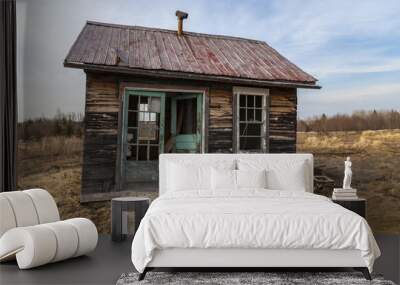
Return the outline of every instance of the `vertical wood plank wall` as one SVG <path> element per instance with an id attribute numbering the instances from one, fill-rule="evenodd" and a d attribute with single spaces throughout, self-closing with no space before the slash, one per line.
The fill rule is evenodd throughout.
<path id="1" fill-rule="evenodd" d="M 210 86 L 209 103 L 209 127 L 208 148 L 208 152 L 213 153 L 217 152 L 224 153 L 228 153 L 232 152 L 232 140 L 233 136 L 232 127 L 232 112 L 233 110 L 232 105 L 233 101 L 232 90 L 232 86 Z"/>
<path id="2" fill-rule="evenodd" d="M 269 153 L 295 153 L 296 151 L 297 114 L 297 90 L 294 88 L 270 88 L 269 129 Z"/>
<path id="3" fill-rule="evenodd" d="M 232 152 L 232 141 L 233 137 L 232 128 L 233 105 L 232 85 L 216 83 L 191 82 L 180 80 L 168 80 L 141 78 L 93 73 L 87 72 L 85 119 L 82 180 L 82 193 L 86 194 L 115 191 L 115 181 L 118 135 L 118 113 L 120 109 L 119 88 L 119 81 L 127 81 L 158 85 L 173 84 L 185 86 L 201 86 L 209 88 L 208 148 L 208 152 L 212 153 L 219 152 L 228 153 Z M 296 152 L 297 93 L 295 88 L 285 88 L 271 87 L 270 91 L 269 136 L 269 152 L 274 153 L 282 152 L 287 153 Z"/>
<path id="4" fill-rule="evenodd" d="M 114 190 L 115 184 L 115 177 L 116 157 L 118 130 L 118 114 L 120 105 L 118 95 L 118 83 L 114 77 L 97 75 L 87 73 L 86 99 L 85 112 L 84 135 L 83 158 L 82 181 L 82 193 L 88 193 L 109 192 Z"/>

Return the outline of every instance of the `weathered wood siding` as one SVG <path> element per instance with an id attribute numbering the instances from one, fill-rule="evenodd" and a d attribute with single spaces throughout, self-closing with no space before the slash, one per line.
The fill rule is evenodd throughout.
<path id="1" fill-rule="evenodd" d="M 292 153 L 296 152 L 296 142 L 297 120 L 297 91 L 293 88 L 270 88 L 269 127 L 269 153 Z"/>
<path id="2" fill-rule="evenodd" d="M 208 148 L 208 152 L 213 153 L 219 152 L 220 153 L 227 153 L 232 152 L 232 136 L 233 138 L 232 127 L 233 122 L 232 119 L 232 98 L 233 100 L 232 91 L 232 86 L 225 86 L 225 88 L 222 86 L 215 86 L 210 88 L 209 95 L 209 119 Z"/>
<path id="3" fill-rule="evenodd" d="M 116 156 L 118 132 L 118 114 L 120 105 L 118 95 L 118 81 L 113 77 L 87 73 L 86 99 L 83 156 L 82 183 L 82 193 L 93 193 L 114 191 L 115 181 Z"/>

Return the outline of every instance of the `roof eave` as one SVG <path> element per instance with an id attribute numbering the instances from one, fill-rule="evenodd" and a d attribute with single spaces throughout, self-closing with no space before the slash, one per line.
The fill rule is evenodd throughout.
<path id="1" fill-rule="evenodd" d="M 134 68 L 117 66 L 109 66 L 92 64 L 88 64 L 64 61 L 64 67 L 83 69 L 88 70 L 102 72 L 109 72 L 125 74 L 148 76 L 154 76 L 166 78 L 186 79 L 207 81 L 224 82 L 226 83 L 241 84 L 259 86 L 272 86 L 292 88 L 317 89 L 321 89 L 321 86 L 312 83 L 288 81 L 266 80 L 262 80 L 236 77 L 208 75 L 202 74 L 181 72 L 161 70 L 155 70 Z"/>

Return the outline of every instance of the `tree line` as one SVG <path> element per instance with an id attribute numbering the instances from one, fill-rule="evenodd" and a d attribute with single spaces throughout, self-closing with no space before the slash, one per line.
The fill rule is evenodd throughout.
<path id="1" fill-rule="evenodd" d="M 338 114 L 331 116 L 324 114 L 305 119 L 298 119 L 297 126 L 297 130 L 301 132 L 307 132 L 352 131 L 374 130 L 389 129 L 400 129 L 400 111 L 395 110 L 383 111 L 371 110 L 373 111 L 357 111 L 351 114 Z M 74 136 L 79 137 L 83 137 L 83 127 L 84 115 L 81 113 L 61 113 L 59 110 L 54 118 L 42 118 L 30 119 L 26 121 L 18 123 L 18 139 L 27 140 L 36 140 L 44 137 L 57 136 L 63 136 L 70 137 Z"/>
<path id="2" fill-rule="evenodd" d="M 318 132 L 341 131 L 358 131 L 371 130 L 394 129 L 400 129 L 400 112 L 396 110 L 387 110 L 381 111 L 373 110 L 371 111 L 357 111 L 350 114 L 337 114 L 332 116 L 328 116 L 324 114 L 306 119 L 298 119 L 298 131 L 303 132 L 308 132 L 313 131 Z"/>
<path id="3" fill-rule="evenodd" d="M 69 113 L 65 114 L 58 111 L 54 118 L 42 118 L 30 119 L 23 122 L 18 123 L 17 133 L 18 139 L 25 140 L 38 140 L 45 137 L 58 136 L 63 136 L 70 137 L 74 136 L 78 137 L 82 137 L 83 133 L 83 124 L 84 118 L 83 114 L 79 113 Z"/>

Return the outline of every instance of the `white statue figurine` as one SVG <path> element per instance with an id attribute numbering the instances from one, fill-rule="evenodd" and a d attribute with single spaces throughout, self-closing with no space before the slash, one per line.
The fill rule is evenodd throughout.
<path id="1" fill-rule="evenodd" d="M 352 175 L 352 171 L 351 166 L 352 168 L 352 163 L 349 156 L 346 160 L 344 163 L 345 167 L 344 176 L 343 185 L 343 189 L 352 189 L 351 186 Z"/>

